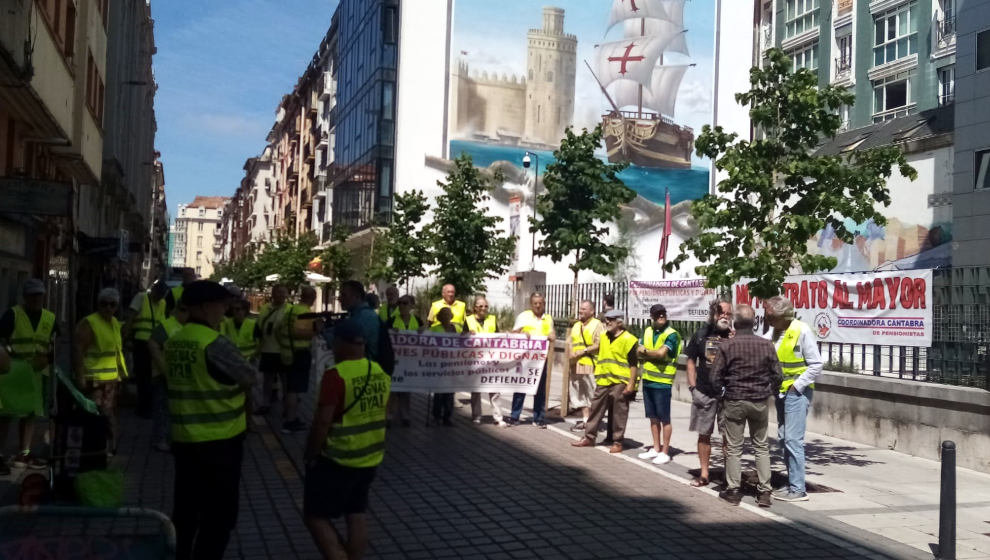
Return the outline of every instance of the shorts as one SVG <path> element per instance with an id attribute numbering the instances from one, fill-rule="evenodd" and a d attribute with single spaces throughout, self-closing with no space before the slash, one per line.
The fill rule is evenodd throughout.
<path id="1" fill-rule="evenodd" d="M 293 354 L 293 362 L 284 373 L 284 380 L 286 392 L 300 394 L 308 392 L 309 388 L 310 380 L 311 351 L 307 349 L 305 350 L 296 350 Z"/>
<path id="2" fill-rule="evenodd" d="M 643 386 L 643 392 L 644 404 L 647 418 L 654 419 L 658 419 L 661 423 L 668 424 L 671 422 L 671 405 L 672 387 L 651 387 Z"/>
<path id="3" fill-rule="evenodd" d="M 116 408 L 118 385 L 119 381 L 87 381 L 86 386 L 83 392 L 94 404 L 102 410 L 110 411 Z"/>
<path id="4" fill-rule="evenodd" d="M 364 513 L 367 509 L 369 490 L 376 473 L 376 468 L 354 468 L 342 466 L 324 457 L 319 457 L 313 465 L 307 468 L 304 483 L 304 516 L 311 517 L 333 519 L 341 516 Z"/>
<path id="5" fill-rule="evenodd" d="M 575 409 L 590 407 L 596 386 L 595 378 L 593 374 L 572 374 L 569 379 L 569 388 L 570 408 Z"/>
<path id="6" fill-rule="evenodd" d="M 262 353 L 260 357 L 259 370 L 266 375 L 277 375 L 286 369 L 281 360 L 281 355 L 278 353 Z"/>
<path id="7" fill-rule="evenodd" d="M 717 418 L 720 431 L 721 432 L 723 426 L 721 401 L 714 397 L 708 395 L 699 390 L 691 391 L 692 398 L 692 402 L 689 426 L 689 431 L 693 431 L 699 433 L 699 435 L 711 435 L 714 430 Z"/>

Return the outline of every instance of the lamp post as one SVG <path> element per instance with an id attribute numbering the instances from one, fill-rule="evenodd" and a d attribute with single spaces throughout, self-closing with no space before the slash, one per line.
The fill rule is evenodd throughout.
<path id="1" fill-rule="evenodd" d="M 535 160 L 534 175 L 533 200 L 532 204 L 533 208 L 533 219 L 534 225 L 536 218 L 536 202 L 538 185 L 539 167 L 539 156 L 535 152 L 526 151 L 522 161 L 524 168 L 529 169 L 532 160 Z M 535 247 L 536 231 L 533 230 L 531 240 L 531 270 L 535 270 Z"/>

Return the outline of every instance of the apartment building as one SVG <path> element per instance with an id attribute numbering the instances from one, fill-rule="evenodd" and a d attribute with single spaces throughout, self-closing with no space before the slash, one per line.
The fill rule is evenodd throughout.
<path id="1" fill-rule="evenodd" d="M 193 269 L 200 278 L 208 278 L 213 274 L 214 263 L 222 262 L 223 240 L 223 221 L 225 209 L 230 198 L 218 196 L 196 196 L 190 204 L 179 204 L 174 227 L 172 258 L 172 267 L 188 267 Z"/>

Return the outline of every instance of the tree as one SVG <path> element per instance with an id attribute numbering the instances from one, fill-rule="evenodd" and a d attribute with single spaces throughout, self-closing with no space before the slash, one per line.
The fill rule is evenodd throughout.
<path id="1" fill-rule="evenodd" d="M 345 247 L 343 243 L 347 239 L 349 232 L 347 227 L 336 225 L 331 227 L 330 236 L 330 243 L 320 255 L 324 272 L 331 280 L 328 286 L 331 293 L 336 293 L 342 282 L 351 279 L 353 272 L 351 251 Z"/>
<path id="2" fill-rule="evenodd" d="M 278 235 L 256 258 L 257 274 L 262 279 L 272 274 L 278 274 L 280 283 L 284 284 L 292 291 L 305 281 L 305 273 L 307 266 L 314 256 L 313 249 L 316 243 L 316 237 L 311 231 L 296 238 L 288 235 Z"/>
<path id="3" fill-rule="evenodd" d="M 370 279 L 381 280 L 391 283 L 407 283 L 412 278 L 424 276 L 428 265 L 432 264 L 433 256 L 429 237 L 420 224 L 429 208 L 428 200 L 422 191 L 414 190 L 395 195 L 391 222 L 382 236 L 377 239 L 377 258 L 373 259 L 369 272 Z"/>
<path id="4" fill-rule="evenodd" d="M 610 235 L 621 216 L 621 206 L 633 200 L 637 195 L 616 176 L 626 165 L 606 163 L 593 153 L 601 144 L 603 133 L 601 125 L 590 131 L 583 129 L 579 135 L 568 128 L 558 150 L 553 153 L 555 161 L 548 166 L 543 177 L 544 191 L 537 199 L 537 216 L 529 230 L 544 235 L 535 253 L 558 262 L 573 255 L 574 262 L 568 266 L 573 273 L 572 312 L 577 312 L 578 278 L 580 270 L 591 270 L 603 275 L 611 275 L 628 256 L 630 246 L 614 242 Z"/>
<path id="5" fill-rule="evenodd" d="M 808 240 L 829 225 L 844 242 L 853 244 L 854 234 L 844 225 L 847 219 L 860 225 L 871 220 L 879 226 L 887 222 L 877 207 L 891 203 L 886 181 L 895 165 L 902 175 L 913 180 L 918 176 L 897 147 L 891 146 L 831 155 L 813 155 L 822 138 L 833 138 L 840 127 L 839 107 L 852 105 L 855 97 L 844 88 L 827 85 L 819 88 L 817 73 L 803 68 L 792 73 L 792 59 L 778 48 L 769 50 L 764 66 L 750 69 L 750 91 L 735 95 L 737 103 L 750 107 L 749 114 L 758 136 L 751 142 L 706 124 L 695 144 L 698 154 L 714 159 L 716 169 L 727 175 L 717 186 L 719 196 L 707 195 L 693 204 L 691 213 L 702 233 L 682 243 L 681 254 L 667 265 L 668 272 L 677 268 L 691 255 L 704 264 L 695 268 L 695 272 L 707 278 L 708 287 L 728 287 L 742 278 L 751 278 L 750 293 L 763 298 L 778 294 L 785 276 L 796 269 L 810 273 L 835 267 L 836 258 L 807 253 Z"/>
<path id="6" fill-rule="evenodd" d="M 511 262 L 516 238 L 500 234 L 499 224 L 503 219 L 489 213 L 490 199 L 488 193 L 501 178 L 498 174 L 488 174 L 474 167 L 470 155 L 463 154 L 454 160 L 454 165 L 447 175 L 446 182 L 438 180 L 438 184 L 443 190 L 443 194 L 437 198 L 433 224 L 425 233 L 434 249 L 437 274 L 443 283 L 452 283 L 461 294 L 469 294 L 481 289 L 487 279 L 494 278 L 506 271 Z"/>

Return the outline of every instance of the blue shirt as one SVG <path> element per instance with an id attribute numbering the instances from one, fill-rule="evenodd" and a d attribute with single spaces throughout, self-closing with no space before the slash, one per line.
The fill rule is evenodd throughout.
<path id="1" fill-rule="evenodd" d="M 672 356 L 676 353 L 679 342 L 679 334 L 675 332 L 665 339 L 664 346 L 668 348 L 668 356 Z M 666 384 L 644 380 L 643 385 L 644 387 L 664 389 L 669 389 L 673 386 Z M 663 331 L 657 331 L 655 327 L 653 329 L 653 346 L 655 346 Z M 639 341 L 640 344 L 645 346 L 644 337 L 641 337 Z"/>
<path id="2" fill-rule="evenodd" d="M 356 321 L 361 325 L 364 336 L 367 357 L 373 361 L 378 361 L 379 336 L 381 320 L 377 312 L 371 309 L 365 302 L 361 302 L 352 308 L 348 310 L 348 317 Z"/>

